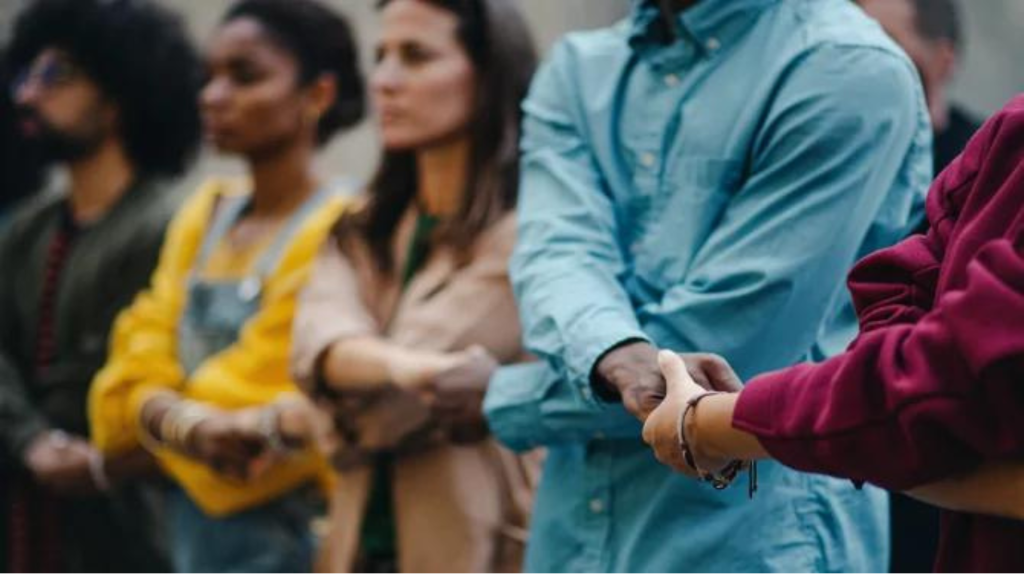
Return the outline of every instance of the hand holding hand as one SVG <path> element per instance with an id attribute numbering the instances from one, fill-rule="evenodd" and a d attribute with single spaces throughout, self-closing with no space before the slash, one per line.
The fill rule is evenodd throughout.
<path id="1" fill-rule="evenodd" d="M 189 443 L 195 456 L 226 476 L 239 480 L 247 480 L 256 475 L 252 465 L 267 449 L 267 439 L 260 428 L 261 408 L 251 408 L 230 412 L 217 411 L 211 414 L 196 425 L 189 439 Z"/>
<path id="2" fill-rule="evenodd" d="M 60 494 L 73 495 L 83 495 L 95 493 L 98 489 L 94 484 L 90 469 L 90 458 L 94 457 L 95 449 L 84 439 L 55 430 L 38 435 L 29 445 L 24 454 L 24 464 L 40 484 Z"/>
<path id="3" fill-rule="evenodd" d="M 608 352 L 598 363 L 595 373 L 595 386 L 602 386 L 608 395 L 620 397 L 626 410 L 642 421 L 662 402 L 666 391 L 666 383 L 658 364 L 658 350 L 648 342 L 634 342 L 623 345 Z"/>
<path id="4" fill-rule="evenodd" d="M 696 476 L 696 471 L 685 463 L 681 446 L 681 420 L 688 401 L 696 395 L 705 391 L 691 377 L 683 360 L 673 352 L 661 351 L 658 356 L 659 366 L 666 376 L 667 393 L 660 405 L 652 411 L 645 422 L 643 430 L 643 439 L 653 450 L 658 461 L 687 476 Z"/>
<path id="5" fill-rule="evenodd" d="M 487 350 L 480 346 L 472 346 L 462 353 L 462 362 L 437 375 L 426 390 L 426 396 L 434 417 L 449 433 L 452 440 L 457 443 L 470 443 L 478 441 L 486 437 L 489 431 L 483 415 L 482 405 L 491 376 L 498 367 L 498 362 Z"/>

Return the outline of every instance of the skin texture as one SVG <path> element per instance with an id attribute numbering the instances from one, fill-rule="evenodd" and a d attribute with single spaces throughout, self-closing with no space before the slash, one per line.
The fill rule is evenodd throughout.
<path id="1" fill-rule="evenodd" d="M 475 74 L 472 63 L 456 37 L 458 21 L 454 14 L 422 0 L 394 0 L 381 11 L 381 35 L 377 47 L 377 61 L 370 79 L 371 94 L 377 112 L 380 131 L 384 146 L 389 149 L 419 149 L 461 138 L 469 121 L 473 108 Z"/>
<path id="2" fill-rule="evenodd" d="M 205 133 L 208 140 L 222 152 L 241 155 L 256 160 L 280 154 L 282 150 L 309 139 L 309 132 L 330 101 L 315 93 L 316 86 L 309 90 L 298 85 L 299 66 L 294 56 L 273 42 L 257 19 L 241 17 L 224 24 L 212 40 L 207 53 L 207 80 L 201 92 L 200 101 Z"/>

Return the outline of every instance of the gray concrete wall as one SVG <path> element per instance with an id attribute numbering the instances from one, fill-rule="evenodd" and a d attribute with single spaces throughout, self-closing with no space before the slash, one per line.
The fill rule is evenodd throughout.
<path id="1" fill-rule="evenodd" d="M 961 73 L 954 87 L 954 98 L 979 114 L 988 115 L 1013 95 L 1024 90 L 1024 0 L 961 0 L 966 23 L 967 49 Z M 606 25 L 625 14 L 629 0 L 520 0 L 542 49 L 547 49 L 556 38 L 568 30 Z M 321 160 L 326 172 L 351 174 L 364 177 L 372 173 L 376 155 L 377 143 L 372 126 L 366 123 L 348 135 L 337 139 L 325 151 Z M 219 16 L 232 0 L 158 0 L 184 15 L 197 41 L 201 43 L 208 37 Z M 351 17 L 365 49 L 364 56 L 369 56 L 376 24 L 375 0 L 326 0 Z M 4 40 L 16 10 L 27 0 L 0 0 L 0 41 Z M 238 165 L 205 154 L 201 172 L 238 170 Z"/>
<path id="2" fill-rule="evenodd" d="M 569 30 L 604 26 L 622 17 L 628 9 L 628 0 L 519 0 L 542 50 L 546 50 L 560 36 Z M 324 151 L 320 158 L 321 172 L 328 174 L 347 174 L 365 178 L 372 174 L 377 156 L 378 146 L 372 123 L 367 121 L 353 131 L 336 138 Z M 181 13 L 185 18 L 196 40 L 200 45 L 207 40 L 220 17 L 233 0 L 157 0 L 163 4 Z M 347 15 L 354 24 L 363 48 L 364 70 L 369 70 L 370 60 L 377 21 L 376 0 L 324 0 Z M 208 151 L 203 157 L 198 170 L 199 174 L 230 172 L 238 172 L 241 168 L 236 161 L 217 157 Z M 0 41 L 4 41 L 17 10 L 27 0 L 0 0 Z"/>

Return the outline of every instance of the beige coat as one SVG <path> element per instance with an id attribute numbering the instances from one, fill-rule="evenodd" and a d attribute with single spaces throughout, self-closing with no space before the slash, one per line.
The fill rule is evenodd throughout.
<path id="1" fill-rule="evenodd" d="M 508 215 L 482 234 L 465 262 L 457 262 L 456 255 L 449 249 L 436 249 L 403 293 L 397 281 L 378 274 L 364 246 L 343 253 L 332 240 L 322 250 L 296 313 L 293 360 L 294 371 L 300 384 L 311 390 L 319 376 L 317 361 L 330 344 L 347 337 L 381 335 L 398 344 L 424 350 L 457 351 L 474 344 L 485 346 L 501 363 L 514 362 L 523 355 L 518 317 L 506 270 L 515 235 L 513 215 Z M 458 446 L 442 440 L 410 455 L 395 458 L 393 492 L 400 570 L 404 572 L 463 572 L 516 571 L 520 569 L 536 468 L 490 440 Z M 331 571 L 352 571 L 359 547 L 359 532 L 371 488 L 372 466 L 351 463 L 340 470 L 331 512 L 331 527 L 324 566 Z M 365 416 L 359 430 L 372 428 L 375 422 L 383 436 L 405 423 L 428 419 L 426 408 L 410 395 L 401 397 Z M 402 270 L 405 249 L 416 221 L 412 211 L 401 221 L 394 246 L 397 270 Z"/>

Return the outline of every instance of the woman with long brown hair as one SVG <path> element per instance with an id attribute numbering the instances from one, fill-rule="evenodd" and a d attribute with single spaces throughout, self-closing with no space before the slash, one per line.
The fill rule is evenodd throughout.
<path id="1" fill-rule="evenodd" d="M 519 462 L 490 439 L 479 406 L 490 375 L 499 363 L 514 362 L 523 355 L 517 314 L 506 266 L 514 241 L 514 214 L 518 177 L 519 107 L 537 62 L 531 37 L 514 3 L 506 0 L 385 0 L 379 3 L 382 24 L 371 85 L 385 154 L 365 205 L 342 218 L 319 257 L 295 318 L 294 365 L 297 380 L 330 411 L 336 423 L 334 461 L 338 479 L 333 505 L 328 567 L 336 571 L 517 571 L 530 495 Z"/>

